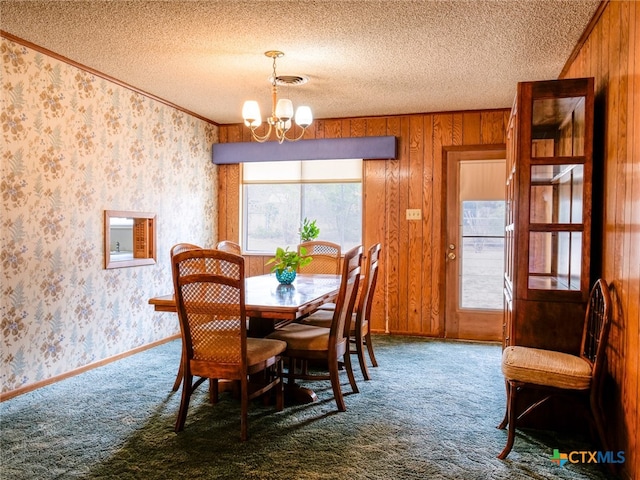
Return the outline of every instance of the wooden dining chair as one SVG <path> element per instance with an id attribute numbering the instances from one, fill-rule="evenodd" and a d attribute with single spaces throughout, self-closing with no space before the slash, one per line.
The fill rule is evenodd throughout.
<path id="1" fill-rule="evenodd" d="M 332 322 L 330 328 L 326 328 L 298 323 L 292 323 L 275 331 L 266 337 L 284 341 L 288 344 L 283 356 L 289 360 L 288 367 L 288 389 L 294 389 L 296 379 L 311 380 L 330 380 L 335 400 L 339 411 L 345 411 L 346 407 L 341 389 L 339 374 L 340 370 L 340 362 L 343 362 L 353 392 L 358 393 L 349 353 L 348 337 L 344 333 L 349 330 L 360 277 L 362 253 L 362 247 L 358 246 L 347 252 L 344 258 L 341 283 Z M 313 372 L 308 369 L 308 362 L 318 361 L 328 366 L 328 374 Z M 296 368 L 299 362 L 300 368 Z"/>
<path id="2" fill-rule="evenodd" d="M 240 245 L 232 241 L 228 240 L 224 240 L 217 243 L 216 249 L 231 253 L 238 255 L 242 255 L 242 251 Z"/>
<path id="3" fill-rule="evenodd" d="M 187 243 L 179 243 L 170 248 L 170 258 L 172 258 L 177 254 L 185 251 L 197 249 L 201 249 L 201 247 L 193 244 Z M 183 375 L 183 363 L 181 359 L 175 381 L 171 391 L 175 391 L 174 392 L 178 390 L 182 381 Z"/>
<path id="4" fill-rule="evenodd" d="M 248 338 L 245 305 L 245 278 L 243 257 L 218 250 L 186 250 L 171 257 L 177 311 L 180 323 L 183 348 L 182 360 L 183 368 L 182 396 L 175 428 L 176 433 L 184 429 L 191 395 L 206 378 L 210 379 L 210 397 L 212 404 L 218 401 L 218 380 L 223 379 L 239 381 L 241 404 L 241 441 L 248 439 L 248 411 L 249 401 L 274 389 L 276 394 L 276 409 L 283 410 L 282 360 L 280 356 L 287 346 L 285 342 L 276 339 Z"/>
<path id="5" fill-rule="evenodd" d="M 357 355 L 361 371 L 365 380 L 370 380 L 371 377 L 369 373 L 365 356 L 365 347 L 368 352 L 371 362 L 374 367 L 378 366 L 374 353 L 371 336 L 370 321 L 374 295 L 377 282 L 379 259 L 382 245 L 378 243 L 370 247 L 365 260 L 367 265 L 362 286 L 359 290 L 356 312 L 354 312 L 349 335 L 350 342 L 356 348 L 350 352 Z M 334 308 L 324 307 L 302 320 L 301 323 L 329 328 L 332 321 Z"/>
<path id="6" fill-rule="evenodd" d="M 497 428 L 502 429 L 508 426 L 508 435 L 506 445 L 497 458 L 505 459 L 513 447 L 518 421 L 555 395 L 572 395 L 586 401 L 590 415 L 589 420 L 594 427 L 603 451 L 608 451 L 602 405 L 602 387 L 606 368 L 605 353 L 608 335 L 610 328 L 612 304 L 608 287 L 604 279 L 598 279 L 591 290 L 586 312 L 580 350 L 578 355 L 521 346 L 509 346 L 504 349 L 502 357 L 502 370 L 505 380 L 507 395 L 507 405 L 505 418 Z M 546 393 L 543 398 L 528 406 L 519 415 L 516 409 L 521 393 L 526 390 L 534 390 Z"/>
<path id="7" fill-rule="evenodd" d="M 315 240 L 302 243 L 298 245 L 298 254 L 303 247 L 306 251 L 306 255 L 312 257 L 312 261 L 304 267 L 300 267 L 298 273 L 319 274 L 340 274 L 341 252 L 341 246 L 332 242 Z"/>

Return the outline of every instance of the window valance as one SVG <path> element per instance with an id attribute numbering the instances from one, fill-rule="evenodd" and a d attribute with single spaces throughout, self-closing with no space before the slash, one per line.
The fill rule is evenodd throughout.
<path id="1" fill-rule="evenodd" d="M 254 142 L 220 143 L 213 144 L 212 155 L 213 164 L 228 164 L 252 162 L 303 160 L 357 159 L 395 159 L 397 154 L 397 142 L 395 136 L 373 136 L 371 137 L 360 137 L 304 140 L 283 143 L 273 142 L 260 143 Z"/>

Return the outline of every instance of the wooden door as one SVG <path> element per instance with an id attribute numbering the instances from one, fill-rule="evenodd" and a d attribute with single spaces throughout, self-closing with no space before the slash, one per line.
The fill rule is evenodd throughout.
<path id="1" fill-rule="evenodd" d="M 445 263 L 445 336 L 449 338 L 498 341 L 502 339 L 503 327 L 503 304 L 505 173 L 505 149 L 503 145 L 470 147 L 453 147 L 445 150 L 446 171 L 445 190 L 446 202 Z"/>

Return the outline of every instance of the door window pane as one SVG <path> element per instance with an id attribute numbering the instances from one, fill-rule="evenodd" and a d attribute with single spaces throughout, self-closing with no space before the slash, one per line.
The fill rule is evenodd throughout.
<path id="1" fill-rule="evenodd" d="M 461 238 L 462 252 L 460 266 L 460 307 L 471 309 L 492 309 L 501 310 L 503 306 L 504 244 L 504 233 L 505 201 L 462 201 L 461 205 L 462 213 Z"/>

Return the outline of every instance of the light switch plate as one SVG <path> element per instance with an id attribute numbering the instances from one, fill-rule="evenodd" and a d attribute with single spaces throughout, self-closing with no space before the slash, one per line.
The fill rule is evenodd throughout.
<path id="1" fill-rule="evenodd" d="M 407 209 L 406 212 L 406 219 L 409 220 L 421 220 L 421 210 L 419 209 Z"/>

